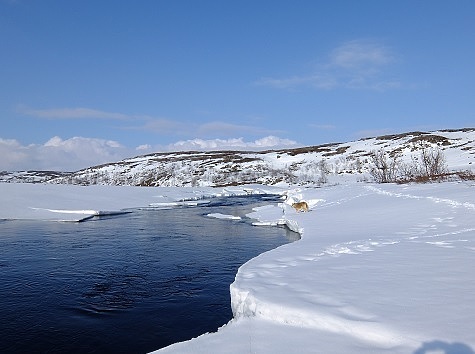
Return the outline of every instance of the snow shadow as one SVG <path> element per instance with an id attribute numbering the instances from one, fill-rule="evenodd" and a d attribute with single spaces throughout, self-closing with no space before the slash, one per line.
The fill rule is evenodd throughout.
<path id="1" fill-rule="evenodd" d="M 452 343 L 442 342 L 444 341 L 435 340 L 435 341 L 423 343 L 422 347 L 418 348 L 413 354 L 430 354 L 434 353 L 441 354 L 475 354 L 472 348 L 465 344 L 456 342 Z"/>

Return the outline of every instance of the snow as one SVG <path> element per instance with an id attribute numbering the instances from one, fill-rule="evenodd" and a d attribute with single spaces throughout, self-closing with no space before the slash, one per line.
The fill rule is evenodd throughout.
<path id="1" fill-rule="evenodd" d="M 103 165 L 90 167 L 73 173 L 62 173 L 47 171 L 36 171 L 0 172 L 0 181 L 15 182 L 92 185 L 179 186 L 184 187 L 238 185 L 246 183 L 258 183 L 268 185 L 279 183 L 306 185 L 329 183 L 343 183 L 372 180 L 371 171 L 374 164 L 370 154 L 375 151 L 384 150 L 388 156 L 396 156 L 399 165 L 410 165 L 419 158 L 423 148 L 434 148 L 443 153 L 449 172 L 453 173 L 462 171 L 474 173 L 475 159 L 475 128 L 469 129 L 436 131 L 426 133 L 416 132 L 363 139 L 351 142 L 326 144 L 317 146 L 283 150 L 254 152 L 244 151 L 210 151 L 206 152 L 188 151 L 147 154 Z M 403 173 L 399 177 L 404 178 Z"/>
<path id="2" fill-rule="evenodd" d="M 219 213 L 210 213 L 206 215 L 208 216 L 208 217 L 220 219 L 238 220 L 239 220 L 243 219 L 239 216 L 236 216 Z"/>
<path id="3" fill-rule="evenodd" d="M 256 208 L 250 216 L 257 218 L 260 225 L 275 225 L 284 224 L 302 233 L 302 239 L 263 254 L 241 266 L 230 289 L 234 319 L 217 332 L 159 350 L 157 353 L 240 353 L 244 352 L 271 353 L 305 352 L 310 353 L 426 353 L 431 352 L 454 353 L 472 353 L 475 346 L 475 307 L 471 297 L 475 289 L 475 278 L 472 272 L 475 265 L 475 217 L 473 186 L 461 183 L 451 183 L 420 185 L 380 185 L 359 183 L 314 189 L 289 190 L 287 200 L 280 205 Z M 311 206 L 309 213 L 298 213 L 288 205 L 294 200 L 307 200 Z"/>
<path id="4" fill-rule="evenodd" d="M 262 254 L 240 267 L 230 288 L 231 302 L 234 318 L 215 333 L 208 333 L 185 342 L 175 344 L 153 353 L 401 353 L 426 354 L 430 353 L 473 354 L 475 349 L 475 305 L 472 297 L 475 292 L 475 199 L 473 183 L 455 182 L 405 185 L 358 183 L 354 182 L 318 188 L 289 187 L 281 188 L 256 185 L 227 188 L 163 188 L 21 184 L 0 184 L 1 204 L 0 219 L 79 220 L 104 213 L 121 213 L 135 208 L 156 206 L 191 201 L 205 201 L 214 196 L 271 192 L 283 195 L 282 203 L 255 208 L 249 215 L 260 228 L 284 225 L 301 233 L 301 239 Z M 309 204 L 310 212 L 296 212 L 289 204 L 303 199 Z M 233 215 L 217 214 L 208 216 L 233 220 Z"/>

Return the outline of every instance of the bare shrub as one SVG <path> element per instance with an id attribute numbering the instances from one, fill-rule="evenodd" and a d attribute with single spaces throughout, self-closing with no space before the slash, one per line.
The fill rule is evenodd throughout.
<path id="1" fill-rule="evenodd" d="M 443 174 L 448 172 L 445 155 L 441 149 L 437 147 L 437 148 L 422 149 L 421 154 L 421 159 L 424 175 L 429 177 Z"/>
<path id="2" fill-rule="evenodd" d="M 410 164 L 401 164 L 401 174 L 404 181 L 410 182 L 412 181 L 421 183 L 443 179 L 443 177 L 447 175 L 448 169 L 445 156 L 443 152 L 440 148 L 436 147 L 437 148 L 426 148 L 422 149 L 419 156 L 417 157 L 412 156 L 412 160 Z"/>
<path id="3" fill-rule="evenodd" d="M 465 181 L 474 181 L 475 179 L 475 173 L 472 171 L 469 170 L 465 171 L 461 171 L 457 172 L 457 176 L 462 180 Z"/>
<path id="4" fill-rule="evenodd" d="M 372 151 L 370 155 L 370 161 L 372 166 L 370 169 L 370 173 L 376 182 L 380 183 L 384 183 L 395 182 L 398 176 L 399 165 L 398 160 L 398 154 L 391 157 L 382 149 L 381 149 L 377 151 Z"/>

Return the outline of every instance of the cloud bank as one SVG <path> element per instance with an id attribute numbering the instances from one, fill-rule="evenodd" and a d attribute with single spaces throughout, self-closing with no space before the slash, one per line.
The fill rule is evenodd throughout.
<path id="1" fill-rule="evenodd" d="M 126 147 L 116 141 L 95 138 L 75 137 L 64 140 L 56 135 L 43 144 L 37 144 L 23 145 L 15 139 L 0 139 L 0 171 L 42 170 L 59 171 L 75 171 L 92 166 L 119 161 L 126 158 L 154 152 L 196 150 L 202 151 L 213 150 L 261 150 L 297 147 L 297 142 L 287 139 L 283 139 L 273 136 L 269 136 L 247 143 L 243 138 L 221 139 L 204 140 L 200 139 L 181 141 L 165 146 L 153 146 L 149 144 L 143 144 L 133 148 Z"/>
<path id="2" fill-rule="evenodd" d="M 5 171 L 28 170 L 40 170 L 73 171 L 99 164 L 119 160 L 129 153 L 128 149 L 115 141 L 100 139 L 79 137 L 75 137 L 65 140 L 55 136 L 43 144 L 37 144 L 23 145 L 16 140 L 10 139 L 0 139 L 0 153 L 2 157 L 0 161 L 0 170 Z"/>

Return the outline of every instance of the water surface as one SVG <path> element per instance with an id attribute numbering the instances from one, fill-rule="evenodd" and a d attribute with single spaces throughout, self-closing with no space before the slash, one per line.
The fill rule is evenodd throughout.
<path id="1" fill-rule="evenodd" d="M 253 227 L 248 220 L 222 220 L 205 217 L 209 212 L 243 216 L 260 201 L 259 197 L 233 197 L 214 200 L 205 206 L 167 210 L 137 210 L 121 216 L 95 218 L 81 223 L 67 223 L 28 221 L 0 221 L 0 353 L 144 353 L 215 330 L 232 319 L 229 290 L 239 266 L 259 254 L 296 239 L 297 235 L 284 228 Z"/>

